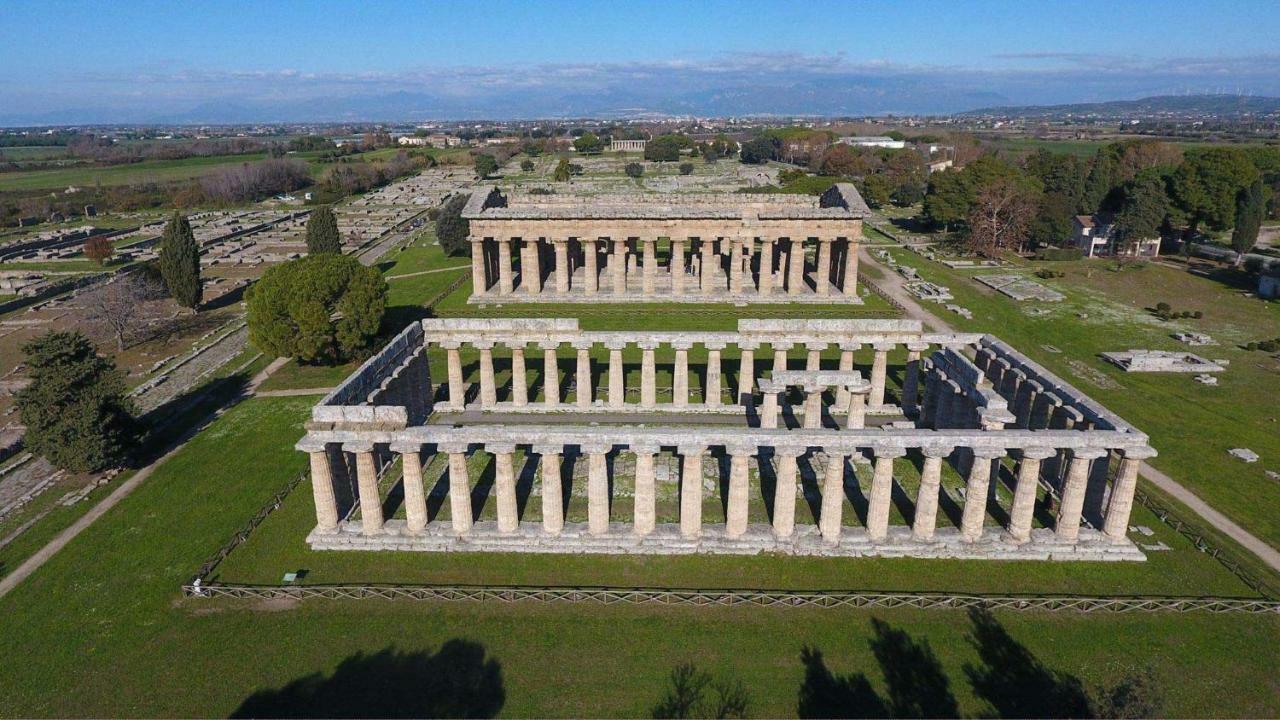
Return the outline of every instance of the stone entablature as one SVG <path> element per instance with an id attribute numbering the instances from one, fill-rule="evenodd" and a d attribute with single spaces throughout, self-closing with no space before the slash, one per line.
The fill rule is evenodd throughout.
<path id="1" fill-rule="evenodd" d="M 867 207 L 851 184 L 838 184 L 820 197 L 723 194 L 682 197 L 680 203 L 637 196 L 582 197 L 567 201 L 555 196 L 507 196 L 494 187 L 477 189 L 461 213 L 470 223 L 473 292 L 470 303 L 513 297 L 529 302 L 596 302 L 602 296 L 612 302 L 768 302 L 861 302 L 857 295 L 857 252 Z M 665 242 L 659 258 L 659 239 Z"/>
<path id="2" fill-rule="evenodd" d="M 914 321 L 741 321 L 737 333 L 601 333 L 581 331 L 571 319 L 426 320 L 404 333 L 317 407 L 299 449 L 310 453 L 318 526 L 308 539 L 315 548 L 569 552 L 781 552 L 798 554 L 1080 559 L 1143 559 L 1126 535 L 1140 461 L 1153 455 L 1146 436 L 990 335 L 924 333 Z M 718 392 L 706 394 L 707 404 L 744 416 L 743 426 L 667 426 L 657 419 L 679 410 L 682 356 L 693 343 L 706 343 L 709 382 L 719 383 L 719 350 L 736 343 L 747 368 L 763 343 L 782 359 L 765 378 L 743 373 L 736 401 L 721 405 Z M 532 403 L 523 382 L 523 348 L 537 342 L 551 373 L 559 374 L 558 348 L 568 343 L 581 361 L 598 342 L 610 351 L 608 400 L 585 406 L 560 402 L 559 389 L 547 391 L 546 403 Z M 662 526 L 654 520 L 655 457 L 675 454 L 681 466 L 679 524 Z M 521 523 L 513 462 L 517 448 L 536 458 L 543 487 L 541 524 Z M 422 474 L 424 453 L 448 455 L 449 522 L 428 523 Z M 492 456 L 497 523 L 474 522 L 468 455 L 482 450 Z M 899 527 L 890 523 L 895 462 L 908 455 L 924 457 L 909 523 Z M 724 525 L 703 523 L 703 467 L 710 453 L 729 457 Z M 635 460 L 633 523 L 609 522 L 611 475 L 617 468 L 607 458 L 622 452 Z M 815 527 L 795 527 L 799 457 L 808 468 L 822 466 L 820 511 Z M 561 469 L 564 460 L 587 467 L 587 523 L 565 523 Z M 849 469 L 870 462 L 870 504 L 862 527 L 844 526 L 842 514 Z M 955 528 L 937 528 L 942 464 L 949 463 L 966 480 L 962 516 Z M 654 404 L 653 351 L 664 342 L 676 353 L 676 395 L 671 404 Z M 405 521 L 383 518 L 380 478 L 396 456 L 402 461 Z M 627 402 L 616 359 L 627 342 L 644 349 L 640 404 Z M 1015 461 L 1012 504 L 997 527 L 989 523 L 988 498 L 1005 456 Z M 456 402 L 468 396 L 454 354 L 467 342 L 481 349 L 479 399 L 467 406 Z M 775 478 L 769 525 L 748 523 L 753 469 Z M 501 345 L 515 353 L 509 401 L 497 403 L 491 352 Z M 905 349 L 904 382 L 896 404 L 888 402 L 883 385 L 888 355 Z M 449 383 L 442 394 L 432 387 L 424 352 L 435 342 L 446 349 Z M 779 423 L 779 407 L 792 387 L 804 387 L 802 426 Z M 581 414 L 583 423 L 542 423 L 530 415 L 548 404 Z M 1059 496 L 1052 529 L 1033 527 L 1041 491 Z M 379 413 L 417 393 L 437 423 L 405 409 L 399 417 Z M 865 343 L 874 349 L 870 380 L 853 368 L 852 352 Z M 355 506 L 340 508 L 338 487 L 354 478 L 360 521 L 350 521 Z M 802 343 L 808 352 L 804 370 L 789 369 L 785 352 Z M 838 370 L 822 369 L 820 354 L 833 344 L 842 350 Z M 867 406 L 893 420 L 877 428 L 863 424 Z M 637 415 L 635 424 L 613 417 L 624 405 Z M 596 411 L 611 413 L 607 422 L 586 424 Z M 462 424 L 453 411 L 482 412 Z M 836 401 L 825 408 L 828 390 Z"/>

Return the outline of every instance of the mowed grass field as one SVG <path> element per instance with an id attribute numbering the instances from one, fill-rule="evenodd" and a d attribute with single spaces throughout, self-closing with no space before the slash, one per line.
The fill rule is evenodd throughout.
<path id="1" fill-rule="evenodd" d="M 376 714 L 383 708 L 417 708 L 418 713 L 523 716 L 645 716 L 663 694 L 667 673 L 683 660 L 746 685 L 752 716 L 855 713 L 872 702 L 886 703 L 904 671 L 930 678 L 929 690 L 907 687 L 907 699 L 950 707 L 965 715 L 1027 715 L 1149 666 L 1161 690 L 1162 714 L 1255 717 L 1280 713 L 1280 684 L 1273 670 L 1280 661 L 1280 618 L 1272 616 L 1189 614 L 1096 615 L 1002 612 L 987 617 L 956 611 L 718 608 L 373 601 L 246 602 L 181 598 L 179 585 L 306 461 L 288 447 L 301 434 L 310 398 L 247 400 L 224 415 L 161 468 L 151 479 L 0 602 L 0 642 L 11 662 L 0 663 L 0 714 L 8 716 L 223 716 L 235 713 Z M 999 583 L 1012 566 L 989 564 L 976 569 Z M 848 560 L 847 574 L 872 574 L 882 567 Z M 875 696 L 851 692 L 864 681 Z"/>

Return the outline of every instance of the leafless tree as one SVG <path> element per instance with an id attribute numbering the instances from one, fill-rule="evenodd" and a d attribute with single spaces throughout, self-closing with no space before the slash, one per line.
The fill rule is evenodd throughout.
<path id="1" fill-rule="evenodd" d="M 972 251 L 986 257 L 994 257 L 1003 249 L 1021 250 L 1026 238 L 1028 226 L 1034 215 L 1036 205 L 1027 191 L 1008 179 L 998 178 L 980 190 L 969 218 L 969 244 Z"/>
<path id="2" fill-rule="evenodd" d="M 120 274 L 104 285 L 80 296 L 80 300 L 86 311 L 86 318 L 95 328 L 103 330 L 114 339 L 117 351 L 123 351 L 128 344 L 136 340 L 161 317 L 158 301 L 165 297 L 164 288 L 157 282 L 140 271 Z"/>

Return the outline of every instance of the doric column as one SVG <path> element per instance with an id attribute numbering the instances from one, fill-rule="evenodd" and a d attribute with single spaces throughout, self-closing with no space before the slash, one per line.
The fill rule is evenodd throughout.
<path id="1" fill-rule="evenodd" d="M 607 455 L 612 446 L 605 444 L 588 444 L 581 447 L 588 457 L 588 532 L 593 535 L 602 535 L 608 532 L 609 524 L 609 497 Z"/>
<path id="2" fill-rule="evenodd" d="M 935 415 L 935 426 L 939 428 L 951 428 L 959 426 L 958 419 L 962 396 L 958 384 L 949 379 L 939 382 L 939 397 L 937 409 Z"/>
<path id="3" fill-rule="evenodd" d="M 902 409 L 905 415 L 915 415 L 918 408 L 920 364 L 921 353 L 929 346 L 915 343 L 906 345 L 908 351 L 902 397 Z"/>
<path id="4" fill-rule="evenodd" d="M 721 405 L 721 377 L 720 352 L 726 345 L 722 342 L 704 343 L 708 353 L 706 372 L 706 385 L 704 393 L 704 401 L 708 407 L 717 407 Z"/>
<path id="5" fill-rule="evenodd" d="M 609 264 L 612 270 L 613 294 L 620 296 L 625 294 L 626 288 L 627 237 L 612 237 L 614 251 L 609 258 Z"/>
<path id="6" fill-rule="evenodd" d="M 518 518 L 513 457 L 515 446 L 511 443 L 485 443 L 485 450 L 494 456 L 495 470 L 495 478 L 494 487 L 496 496 L 497 526 L 499 533 L 514 533 L 518 527 Z"/>
<path id="7" fill-rule="evenodd" d="M 559 342 L 553 341 L 539 342 L 539 346 L 543 351 L 543 377 L 544 405 L 549 408 L 554 408 L 560 404 L 560 380 L 558 370 L 558 354 Z"/>
<path id="8" fill-rule="evenodd" d="M 685 269 L 684 248 L 684 239 L 673 236 L 670 240 L 671 256 L 669 268 L 673 296 L 682 296 L 684 292 Z"/>
<path id="9" fill-rule="evenodd" d="M 857 290 L 858 256 L 857 252 L 858 248 L 858 244 L 855 238 L 849 238 L 848 243 L 845 260 L 845 272 L 842 290 L 845 296 L 856 296 Z"/>
<path id="10" fill-rule="evenodd" d="M 865 420 L 867 403 L 865 391 L 854 391 L 846 389 L 846 394 L 848 398 L 847 413 L 845 425 L 846 429 L 861 429 L 865 427 Z"/>
<path id="11" fill-rule="evenodd" d="M 714 254 L 714 239 L 703 236 L 701 240 L 700 248 L 701 252 L 700 273 L 700 289 L 703 294 L 710 294 L 714 288 L 715 269 Z"/>
<path id="12" fill-rule="evenodd" d="M 532 451 L 540 456 L 539 467 L 541 475 L 541 507 L 543 532 L 550 535 L 558 535 L 563 529 L 564 520 L 563 513 L 563 488 L 561 474 L 561 454 L 564 448 L 559 445 L 534 445 Z"/>
<path id="13" fill-rule="evenodd" d="M 511 352 L 512 374 L 512 401 L 515 406 L 520 407 L 526 406 L 528 402 L 528 394 L 527 377 L 524 353 L 525 349 L 523 344 L 513 344 L 509 345 Z"/>
<path id="14" fill-rule="evenodd" d="M 585 294 L 592 295 L 597 293 L 599 286 L 598 253 L 598 238 L 590 237 L 582 241 L 584 256 L 585 290 Z"/>
<path id="15" fill-rule="evenodd" d="M 637 343 L 642 351 L 641 386 L 641 408 L 653 409 L 656 404 L 656 372 L 655 351 L 658 344 L 657 341 L 643 340 Z"/>
<path id="16" fill-rule="evenodd" d="M 522 273 L 521 280 L 523 289 L 530 294 L 541 294 L 541 266 L 539 248 L 540 239 L 536 237 L 524 239 L 522 250 Z"/>
<path id="17" fill-rule="evenodd" d="M 1039 393 L 1043 391 L 1043 385 L 1036 380 L 1030 379 L 1021 384 L 1014 403 L 1011 409 L 1017 418 L 1016 427 L 1020 429 L 1028 429 L 1030 418 Z"/>
<path id="18" fill-rule="evenodd" d="M 337 502 L 329 456 L 324 443 L 307 440 L 305 447 L 300 443 L 300 449 L 304 449 L 308 454 L 310 463 L 310 473 L 317 524 L 316 531 L 324 533 L 337 532 L 339 520 Z"/>
<path id="19" fill-rule="evenodd" d="M 788 358 L 787 353 L 794 345 L 789 342 L 772 342 L 771 345 L 774 355 L 772 372 L 775 374 L 787 371 Z"/>
<path id="20" fill-rule="evenodd" d="M 570 289 L 570 272 L 568 254 L 568 238 L 559 238 L 552 241 L 554 247 L 555 261 L 555 287 L 558 294 L 567 294 Z"/>
<path id="21" fill-rule="evenodd" d="M 776 429 L 779 423 L 780 405 L 779 396 L 780 392 L 784 391 L 785 387 L 771 380 L 761 381 L 761 388 L 763 395 L 763 401 L 760 412 L 760 428 L 765 429 Z"/>
<path id="22" fill-rule="evenodd" d="M 728 494 L 726 509 L 726 520 L 725 533 L 727 538 L 738 538 L 746 532 L 748 517 L 748 494 L 749 460 L 755 449 L 751 446 L 734 446 L 725 447 L 730 456 L 730 472 Z"/>
<path id="23" fill-rule="evenodd" d="M 878 408 L 884 405 L 887 360 L 888 352 L 895 347 L 895 343 L 875 343 L 873 363 L 870 376 L 871 388 L 868 402 L 871 407 Z"/>
<path id="24" fill-rule="evenodd" d="M 479 341 L 474 344 L 479 348 L 481 376 L 480 380 L 481 392 L 480 391 L 482 409 L 492 409 L 496 403 L 496 391 L 492 349 L 495 343 L 491 341 Z"/>
<path id="25" fill-rule="evenodd" d="M 887 534 L 892 493 L 893 475 L 893 459 L 905 456 L 905 451 L 900 448 L 876 448 L 874 466 L 867 521 L 868 536 L 873 540 L 883 540 Z"/>
<path id="26" fill-rule="evenodd" d="M 1056 536 L 1060 541 L 1075 542 L 1078 537 L 1088 481 L 1090 466 L 1093 460 L 1107 456 L 1107 451 L 1101 449 L 1085 448 L 1071 449 L 1071 455 L 1061 493 L 1061 500 L 1055 525 Z"/>
<path id="27" fill-rule="evenodd" d="M 576 371 L 575 375 L 576 397 L 576 404 L 581 409 L 586 409 L 591 406 L 593 399 L 593 390 L 590 352 L 592 343 L 585 341 L 581 343 L 574 341 L 573 346 L 576 350 Z"/>
<path id="28" fill-rule="evenodd" d="M 473 294 L 483 294 L 487 289 L 486 275 L 484 265 L 484 251 L 483 238 L 469 237 L 468 240 L 470 244 L 471 254 L 471 263 L 473 290 Z"/>
<path id="29" fill-rule="evenodd" d="M 823 540 L 829 544 L 838 543 L 842 527 L 842 515 L 844 496 L 844 472 L 845 456 L 840 452 L 826 447 L 827 464 L 824 475 L 819 523 L 819 529 Z"/>
<path id="30" fill-rule="evenodd" d="M 912 530 L 913 539 L 919 541 L 929 541 L 933 538 L 936 526 L 936 519 L 939 500 L 941 467 L 943 459 L 955 450 L 951 447 L 925 447 L 921 449 L 925 457 L 916 502 Z"/>
<path id="31" fill-rule="evenodd" d="M 736 402 L 745 405 L 750 405 L 754 390 L 755 381 L 754 374 L 754 352 L 758 344 L 748 341 L 739 341 L 740 357 Z"/>
<path id="32" fill-rule="evenodd" d="M 511 250 L 511 239 L 506 237 L 499 237 L 494 239 L 498 246 L 499 292 L 503 295 L 511 295 L 514 291 L 514 283 Z"/>
<path id="33" fill-rule="evenodd" d="M 798 295 L 802 292 L 805 260 L 804 255 L 804 237 L 791 237 L 789 245 L 787 292 L 791 295 Z"/>
<path id="34" fill-rule="evenodd" d="M 852 372 L 854 368 L 854 358 L 853 354 L 862 346 L 859 343 L 839 342 L 840 355 L 838 363 L 838 371 L 843 372 Z M 846 386 L 841 386 L 836 389 L 835 407 L 844 407 L 848 405 L 849 401 L 849 390 Z"/>
<path id="35" fill-rule="evenodd" d="M 1149 447 L 1121 451 L 1121 458 L 1110 496 L 1104 521 L 1104 533 L 1113 540 L 1122 541 L 1126 539 L 1129 519 L 1136 490 L 1138 472 L 1142 461 L 1156 456 L 1155 450 Z"/>
<path id="36" fill-rule="evenodd" d="M 391 449 L 401 455 L 403 477 L 402 482 L 406 519 L 406 531 L 411 534 L 418 534 L 425 528 L 427 521 L 426 501 L 422 475 L 421 446 L 415 443 L 410 444 L 392 445 Z"/>
<path id="37" fill-rule="evenodd" d="M 691 341 L 677 340 L 672 342 L 675 353 L 675 358 L 673 370 L 673 406 L 682 408 L 688 406 L 689 392 L 688 363 L 688 351 L 691 346 Z"/>
<path id="38" fill-rule="evenodd" d="M 822 395 L 827 386 L 818 384 L 806 384 L 803 388 L 806 394 L 804 406 L 804 412 L 803 429 L 817 429 L 822 427 Z"/>
<path id="39" fill-rule="evenodd" d="M 973 448 L 973 461 L 967 477 L 965 499 L 962 517 L 961 532 L 964 541 L 971 543 L 981 539 L 985 522 L 993 461 L 1004 456 L 1005 452 L 1000 450 Z"/>
<path id="40" fill-rule="evenodd" d="M 461 343 L 454 341 L 445 341 L 440 345 L 446 349 L 447 365 L 447 376 L 449 399 L 449 406 L 461 411 L 465 407 L 466 388 L 463 378 L 459 349 Z"/>
<path id="41" fill-rule="evenodd" d="M 826 297 L 830 294 L 831 281 L 832 245 L 834 238 L 830 237 L 820 237 L 819 242 L 817 276 L 814 281 L 817 295 Z"/>
<path id="42" fill-rule="evenodd" d="M 355 454 L 358 492 L 362 523 L 363 535 L 370 536 L 381 533 L 384 525 L 384 517 L 378 482 L 378 473 L 372 443 L 350 443 L 344 445 L 344 450 Z"/>
<path id="43" fill-rule="evenodd" d="M 782 446 L 774 448 L 775 470 L 776 479 L 773 508 L 773 526 L 775 537 L 781 539 L 788 538 L 793 534 L 797 494 L 798 474 L 797 458 L 805 452 L 804 448 Z"/>
<path id="44" fill-rule="evenodd" d="M 1010 512 L 1008 531 L 1009 538 L 1016 543 L 1026 543 L 1030 538 L 1031 528 L 1039 483 L 1039 474 L 1041 462 L 1057 453 L 1052 448 L 1026 448 L 1022 450 L 1017 473 L 1017 482 Z"/>
<path id="45" fill-rule="evenodd" d="M 655 251 L 656 237 L 650 236 L 641 239 L 643 249 L 642 292 L 645 297 L 652 297 L 655 293 L 656 265 L 656 256 Z"/>
<path id="46" fill-rule="evenodd" d="M 806 372 L 817 372 L 821 370 L 821 354 L 828 348 L 829 344 L 824 342 L 806 343 Z"/>
<path id="47" fill-rule="evenodd" d="M 934 368 L 931 360 L 925 358 L 922 362 L 922 369 L 924 376 L 924 388 L 919 405 L 918 424 L 925 427 L 936 427 L 936 407 L 940 380 L 938 371 Z"/>
<path id="48" fill-rule="evenodd" d="M 438 451 L 447 454 L 448 458 L 450 509 L 452 526 L 455 534 L 464 535 L 471 530 L 473 515 L 471 499 L 471 490 L 466 455 L 468 447 L 466 443 L 443 443 L 438 446 Z"/>
<path id="49" fill-rule="evenodd" d="M 660 450 L 657 445 L 640 443 L 632 445 L 631 449 L 635 456 L 635 477 L 633 523 L 633 534 L 644 537 L 654 531 L 656 521 L 656 481 L 654 468 L 655 454 Z"/>
<path id="50" fill-rule="evenodd" d="M 729 287 L 730 293 L 735 295 L 741 294 L 743 290 L 742 271 L 743 237 L 736 236 L 731 239 L 731 249 L 729 273 Z"/>
<path id="51" fill-rule="evenodd" d="M 775 240 L 771 237 L 761 237 L 760 264 L 758 287 L 760 295 L 765 296 L 772 295 L 774 288 L 774 256 Z"/>
<path id="52" fill-rule="evenodd" d="M 707 449 L 706 446 L 690 446 L 682 445 L 678 448 L 682 458 L 682 465 L 680 495 L 680 521 L 681 535 L 686 538 L 698 537 L 701 530 L 702 504 L 702 458 Z"/>
<path id="53" fill-rule="evenodd" d="M 620 343 L 611 341 L 605 344 L 609 351 L 608 386 L 608 406 L 615 408 L 621 408 L 625 403 L 625 380 L 622 356 L 622 350 L 625 346 L 625 342 Z"/>

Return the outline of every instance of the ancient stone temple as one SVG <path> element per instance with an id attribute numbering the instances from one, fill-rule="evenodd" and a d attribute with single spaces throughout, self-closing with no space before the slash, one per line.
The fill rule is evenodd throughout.
<path id="1" fill-rule="evenodd" d="M 471 225 L 473 303 L 501 301 L 538 302 L 614 302 L 857 303 L 857 250 L 867 207 L 852 184 L 837 184 L 821 196 L 728 194 L 686 194 L 673 201 L 671 196 L 626 195 L 608 196 L 507 195 L 495 188 L 478 188 L 462 213 Z"/>
<path id="2" fill-rule="evenodd" d="M 1154 454 L 1143 433 L 990 334 L 925 333 L 918 322 L 902 320 L 741 320 L 733 332 L 602 332 L 581 330 L 574 319 L 426 319 L 410 326 L 316 406 L 298 449 L 309 454 L 317 524 L 307 541 L 316 549 L 605 553 L 778 553 L 815 555 L 1104 560 L 1142 560 L 1145 555 L 1126 537 L 1139 464 Z"/>

